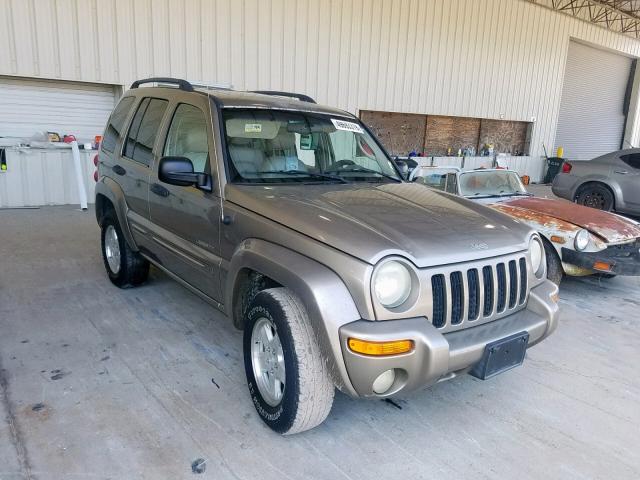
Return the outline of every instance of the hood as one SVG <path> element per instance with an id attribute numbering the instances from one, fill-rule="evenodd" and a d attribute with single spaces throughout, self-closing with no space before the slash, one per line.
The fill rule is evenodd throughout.
<path id="1" fill-rule="evenodd" d="M 595 234 L 608 243 L 620 243 L 640 237 L 640 228 L 636 222 L 612 213 L 599 210 L 579 205 L 566 200 L 531 197 L 509 197 L 502 201 L 494 203 L 492 207 L 511 216 L 529 223 L 537 223 L 550 226 L 555 223 L 560 230 L 567 230 L 571 225 L 586 229 Z"/>
<path id="2" fill-rule="evenodd" d="M 412 261 L 419 267 L 440 265 L 511 253 L 527 249 L 530 228 L 488 208 L 470 201 L 416 184 L 406 183 L 371 185 L 373 184 L 352 184 L 292 185 L 227 185 L 225 191 L 226 200 L 290 228 L 371 264 L 388 255 L 400 255 Z"/>

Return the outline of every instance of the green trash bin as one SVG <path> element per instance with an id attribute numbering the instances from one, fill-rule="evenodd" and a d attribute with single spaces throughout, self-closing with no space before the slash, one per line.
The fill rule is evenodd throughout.
<path id="1" fill-rule="evenodd" d="M 544 183 L 548 184 L 552 183 L 554 178 L 560 171 L 564 162 L 564 159 L 559 157 L 552 157 L 548 159 L 548 166 L 546 174 L 544 179 Z"/>

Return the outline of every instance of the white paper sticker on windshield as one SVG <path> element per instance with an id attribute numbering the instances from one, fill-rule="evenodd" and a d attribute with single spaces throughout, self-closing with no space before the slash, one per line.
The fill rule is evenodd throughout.
<path id="1" fill-rule="evenodd" d="M 348 131 L 358 133 L 364 133 L 364 131 L 360 125 L 356 123 L 342 120 L 335 119 L 331 119 L 332 122 L 335 128 L 338 130 Z"/>
<path id="2" fill-rule="evenodd" d="M 261 133 L 262 131 L 262 125 L 253 123 L 251 124 L 247 123 L 249 124 L 245 124 L 245 130 L 244 128 L 245 133 Z"/>

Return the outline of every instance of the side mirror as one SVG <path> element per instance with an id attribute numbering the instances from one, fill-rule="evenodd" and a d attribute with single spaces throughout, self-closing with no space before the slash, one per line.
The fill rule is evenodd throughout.
<path id="1" fill-rule="evenodd" d="M 211 176 L 205 173 L 198 172 L 194 172 L 192 161 L 185 157 L 175 156 L 167 156 L 161 158 L 159 162 L 158 173 L 158 177 L 160 181 L 169 184 L 179 186 L 194 186 L 200 189 L 208 192 L 212 192 L 212 183 Z"/>

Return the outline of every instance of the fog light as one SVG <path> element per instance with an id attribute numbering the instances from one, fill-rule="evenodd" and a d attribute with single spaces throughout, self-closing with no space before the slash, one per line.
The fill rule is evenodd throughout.
<path id="1" fill-rule="evenodd" d="M 395 380 L 395 370 L 391 369 L 384 372 L 377 377 L 374 381 L 372 387 L 373 391 L 378 394 L 383 394 L 389 390 L 392 386 Z"/>

